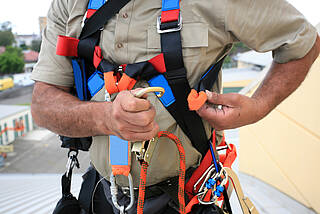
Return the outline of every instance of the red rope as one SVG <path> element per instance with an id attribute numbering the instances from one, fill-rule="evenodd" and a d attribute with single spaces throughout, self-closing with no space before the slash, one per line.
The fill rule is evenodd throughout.
<path id="1" fill-rule="evenodd" d="M 144 201 L 145 195 L 145 188 L 146 184 L 147 170 L 148 164 L 144 161 L 143 160 L 141 167 L 140 175 L 139 192 L 137 208 L 137 214 L 143 214 Z"/>
<path id="2" fill-rule="evenodd" d="M 179 179 L 178 192 L 179 208 L 180 214 L 186 214 L 185 204 L 185 200 L 184 195 L 185 191 L 184 186 L 185 188 L 185 172 L 186 168 L 185 163 L 185 154 L 183 146 L 180 140 L 173 134 L 168 132 L 162 131 L 158 133 L 158 137 L 166 137 L 170 139 L 175 142 L 179 152 L 180 163 L 179 170 Z M 147 168 L 148 166 L 146 162 L 142 162 L 141 169 L 140 177 L 139 192 L 137 208 L 137 214 L 143 214 L 143 210 L 145 193 L 145 189 L 147 172 Z"/>

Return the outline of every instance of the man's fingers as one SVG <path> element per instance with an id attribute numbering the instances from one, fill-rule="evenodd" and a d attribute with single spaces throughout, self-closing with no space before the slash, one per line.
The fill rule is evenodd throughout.
<path id="1" fill-rule="evenodd" d="M 207 100 L 209 103 L 217 105 L 222 105 L 231 107 L 238 106 L 239 104 L 239 94 L 233 93 L 224 94 L 220 94 L 206 90 Z"/>
<path id="2" fill-rule="evenodd" d="M 124 96 L 120 103 L 122 109 L 127 112 L 136 112 L 145 111 L 149 109 L 150 109 L 151 105 L 149 101 L 148 100 L 134 97 L 134 96 L 131 92 L 127 91 L 125 92 L 124 92 L 120 95 L 120 92 L 118 96 Z"/>
<path id="3" fill-rule="evenodd" d="M 127 132 L 120 132 L 122 133 L 118 136 L 125 140 L 132 141 L 142 141 L 149 140 L 156 136 L 159 130 L 159 126 L 155 123 L 154 122 L 152 130 L 149 131 L 139 132 L 128 130 L 125 131 Z"/>
<path id="4" fill-rule="evenodd" d="M 147 140 L 153 138 L 158 133 L 159 127 L 154 120 L 156 113 L 155 108 L 151 105 L 149 101 L 142 98 L 147 98 L 147 94 L 141 98 L 135 98 L 134 94 L 136 90 L 131 91 L 123 91 L 119 93 L 114 101 L 112 106 L 111 117 L 111 128 L 116 135 L 123 139 L 131 141 L 143 140 Z"/>
<path id="5" fill-rule="evenodd" d="M 146 111 L 145 111 L 134 113 L 127 112 L 124 114 L 122 114 L 122 118 L 121 119 L 130 124 L 143 127 L 148 126 L 152 121 L 153 123 L 156 113 L 155 109 L 153 106 Z"/>
<path id="6" fill-rule="evenodd" d="M 215 108 L 211 106 L 207 105 L 209 104 L 204 104 L 197 112 L 202 118 L 207 119 L 215 120 L 220 118 L 221 117 L 225 116 L 225 113 L 223 109 Z"/>
<path id="7" fill-rule="evenodd" d="M 122 121 L 121 124 L 120 122 L 117 129 L 122 133 L 126 132 L 141 133 L 145 133 L 153 131 L 157 125 L 154 121 L 153 121 L 145 126 L 138 126 L 134 124 L 127 123 L 126 121 Z"/>

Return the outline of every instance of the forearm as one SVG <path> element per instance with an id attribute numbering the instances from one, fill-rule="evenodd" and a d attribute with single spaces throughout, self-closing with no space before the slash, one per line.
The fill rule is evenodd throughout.
<path id="1" fill-rule="evenodd" d="M 52 131 L 61 135 L 72 137 L 83 137 L 101 135 L 105 134 L 106 135 L 111 134 L 110 130 L 106 127 L 99 124 L 100 119 L 98 117 L 103 116 L 99 112 L 103 108 L 110 108 L 111 103 L 103 102 L 84 102 L 69 94 L 66 88 L 62 89 L 55 86 L 37 82 L 35 85 L 32 100 L 32 113 L 35 123 Z M 108 122 L 108 117 L 104 119 Z"/>
<path id="2" fill-rule="evenodd" d="M 156 113 L 155 109 L 148 100 L 135 97 L 131 91 L 120 91 L 113 102 L 95 102 L 81 101 L 75 97 L 69 94 L 69 88 L 51 85 L 41 82 L 37 82 L 34 87 L 32 103 L 32 114 L 35 122 L 39 125 L 59 134 L 71 137 L 82 137 L 102 135 L 116 135 L 123 139 L 131 141 L 143 141 L 151 139 L 157 134 L 159 128 L 154 120 Z"/>
<path id="3" fill-rule="evenodd" d="M 296 90 L 301 83 L 302 83 L 315 59 L 319 56 L 320 46 L 319 38 L 318 37 L 316 43 L 306 56 L 300 59 L 283 64 L 273 63 L 267 75 L 260 86 L 253 95 L 252 98 L 254 98 L 258 101 L 259 105 L 259 119 L 263 118 L 287 97 Z"/>
<path id="4" fill-rule="evenodd" d="M 318 37 L 316 43 L 306 56 L 301 59 L 282 64 L 274 63 L 268 73 L 261 85 L 256 91 L 252 97 L 250 98 L 246 96 L 234 93 L 223 94 L 219 94 L 207 91 L 206 93 L 208 98 L 207 103 L 202 106 L 197 112 L 201 117 L 209 122 L 211 126 L 218 130 L 222 130 L 236 128 L 257 122 L 265 116 L 271 111 L 295 90 L 305 78 L 311 66 L 316 58 L 318 57 L 320 49 L 320 43 Z M 213 108 L 211 104 L 221 105 L 221 108 Z"/>

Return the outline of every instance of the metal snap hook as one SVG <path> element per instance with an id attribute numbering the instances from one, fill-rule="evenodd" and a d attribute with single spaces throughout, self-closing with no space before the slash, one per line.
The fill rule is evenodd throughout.
<path id="1" fill-rule="evenodd" d="M 145 94 L 151 92 L 157 92 L 160 94 L 157 94 L 157 97 L 162 97 L 165 92 L 165 89 L 161 87 L 146 87 L 148 88 L 144 88 L 140 90 L 134 94 L 135 97 L 140 98 Z"/>
<path id="2" fill-rule="evenodd" d="M 118 188 L 116 184 L 116 180 L 115 177 L 111 171 L 110 177 L 110 181 L 111 185 L 110 186 L 110 190 L 112 198 L 112 201 L 114 205 L 120 212 L 120 213 L 124 213 L 132 208 L 134 204 L 134 190 L 133 181 L 132 177 L 130 173 L 128 174 L 128 178 L 130 194 L 130 203 L 125 209 L 124 206 L 120 206 L 118 203 L 117 194 L 118 196 Z"/>

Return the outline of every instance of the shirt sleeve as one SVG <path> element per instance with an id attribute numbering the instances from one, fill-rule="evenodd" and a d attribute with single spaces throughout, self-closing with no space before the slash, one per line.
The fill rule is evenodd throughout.
<path id="1" fill-rule="evenodd" d="M 273 51 L 274 60 L 278 63 L 284 63 L 304 57 L 314 45 L 316 39 L 317 33 L 316 29 L 306 20 L 304 16 L 285 0 L 228 0 L 226 7 L 225 27 L 227 31 L 231 33 L 235 41 L 239 40 L 243 42 L 249 47 L 259 52 Z"/>
<path id="2" fill-rule="evenodd" d="M 73 72 L 70 58 L 56 55 L 56 46 L 58 35 L 66 35 L 66 24 L 69 16 L 67 8 L 67 1 L 61 0 L 54 0 L 51 5 L 47 17 L 47 25 L 42 35 L 42 39 L 41 50 L 39 55 L 39 59 L 32 73 L 31 78 L 36 81 L 46 82 L 47 83 L 61 86 L 72 87 L 74 84 Z"/>

